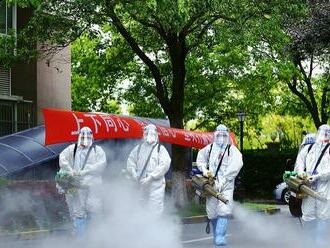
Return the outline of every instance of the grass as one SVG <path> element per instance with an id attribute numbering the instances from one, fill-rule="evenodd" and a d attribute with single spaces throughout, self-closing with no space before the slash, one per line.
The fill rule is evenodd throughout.
<path id="1" fill-rule="evenodd" d="M 188 206 L 182 209 L 178 210 L 178 215 L 181 217 L 189 217 L 193 216 L 206 215 L 206 213 L 205 204 L 198 204 L 194 202 L 191 202 Z"/>
<path id="2" fill-rule="evenodd" d="M 243 206 L 244 207 L 249 209 L 258 210 L 272 209 L 276 207 L 276 205 L 274 204 L 268 204 L 256 203 L 250 202 L 246 202 L 242 204 Z"/>
<path id="3" fill-rule="evenodd" d="M 198 204 L 194 202 L 191 202 L 188 206 L 182 209 L 178 210 L 178 215 L 181 217 L 188 217 L 195 216 L 206 215 L 205 204 Z M 268 204 L 249 202 L 245 202 L 241 205 L 245 208 L 258 211 L 263 210 L 269 209 L 273 209 L 277 206 L 274 204 Z"/>
<path id="4" fill-rule="evenodd" d="M 0 234 L 7 234 L 14 233 L 25 232 L 30 231 L 28 232 L 35 231 L 45 230 L 62 229 L 67 229 L 71 227 L 71 223 L 69 222 L 59 222 L 57 223 L 49 223 L 46 225 L 42 227 L 36 225 L 38 224 L 34 223 L 12 223 L 5 225 L 0 225 Z"/>

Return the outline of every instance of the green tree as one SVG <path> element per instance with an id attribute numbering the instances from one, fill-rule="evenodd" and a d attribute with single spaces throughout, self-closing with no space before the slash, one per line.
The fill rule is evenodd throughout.
<path id="1" fill-rule="evenodd" d="M 288 85 L 290 89 L 304 104 L 311 115 L 317 129 L 322 124 L 327 123 L 330 115 L 330 107 L 329 103 L 330 99 L 330 34 L 329 26 L 330 22 L 330 2 L 322 0 L 308 0 L 309 5 L 307 16 L 304 20 L 295 20 L 292 26 L 288 28 L 292 41 L 289 47 L 289 53 L 290 59 L 296 70 Z"/>
<path id="2" fill-rule="evenodd" d="M 94 111 L 120 114 L 120 107 L 117 100 L 114 96 L 115 77 L 107 72 L 107 66 L 103 66 L 110 64 L 107 60 L 107 55 L 99 43 L 97 39 L 90 39 L 86 36 L 82 36 L 76 41 L 72 45 L 72 109 L 79 111 Z"/>
<path id="3" fill-rule="evenodd" d="M 252 56 L 258 67 L 261 65 L 266 74 L 271 74 L 274 82 L 272 89 L 285 94 L 277 97 L 277 101 L 281 103 L 284 107 L 277 109 L 284 112 L 292 111 L 296 114 L 304 115 L 308 112 L 313 121 L 316 128 L 323 124 L 328 122 L 330 109 L 329 102 L 329 70 L 330 66 L 329 41 L 329 32 L 330 4 L 328 1 L 319 0 L 315 1 L 307 1 L 307 5 L 299 11 L 303 14 L 297 17 L 286 14 L 279 19 L 274 16 L 269 17 L 276 20 L 277 24 L 273 26 L 273 31 L 269 33 L 260 30 L 260 32 L 254 41 Z M 250 74 L 254 76 L 256 70 Z M 254 63 L 250 66 L 255 67 Z"/>
<path id="4" fill-rule="evenodd" d="M 148 95 L 152 94 L 159 104 L 163 112 L 168 118 L 172 127 L 184 128 L 186 89 L 191 82 L 187 79 L 187 66 L 198 66 L 199 60 L 192 60 L 204 56 L 191 56 L 201 51 L 208 54 L 214 48 L 211 37 L 225 35 L 227 29 L 236 30 L 238 33 L 228 37 L 229 41 L 247 28 L 252 31 L 255 25 L 261 25 L 260 20 L 264 20 L 266 15 L 278 15 L 282 12 L 290 11 L 294 1 L 289 2 L 280 0 L 269 1 L 263 0 L 253 1 L 241 0 L 229 1 L 209 0 L 205 1 L 195 0 L 149 0 L 145 1 L 109 0 L 88 1 L 84 0 L 69 1 L 55 0 L 39 1 L 17 0 L 17 2 L 25 6 L 29 4 L 36 7 L 34 14 L 29 26 L 18 37 L 20 46 L 35 44 L 48 44 L 40 47 L 41 52 L 47 55 L 69 44 L 87 30 L 101 28 L 107 25 L 116 29 L 115 37 L 120 43 L 123 39 L 131 52 L 130 59 L 136 63 L 126 62 L 136 71 L 139 64 L 139 72 L 129 79 L 136 85 L 141 84 L 141 89 Z M 185 166 L 185 148 L 178 146 L 172 145 L 173 179 L 176 186 L 172 188 L 176 191 L 175 196 L 179 196 L 175 201 L 181 206 L 185 203 L 184 183 L 185 177 L 183 173 Z M 219 52 L 214 52 L 215 59 L 210 57 L 210 61 L 221 62 L 221 56 L 217 58 Z M 200 70 L 202 74 L 208 71 L 209 67 L 205 67 Z M 214 74 L 211 78 L 214 83 L 218 74 Z M 209 93 L 200 91 L 198 97 Z M 209 71 L 217 71 L 216 66 Z M 112 46 L 110 38 L 107 45 Z M 202 87 L 196 86 L 196 90 Z M 193 94 L 190 99 L 194 99 Z"/>

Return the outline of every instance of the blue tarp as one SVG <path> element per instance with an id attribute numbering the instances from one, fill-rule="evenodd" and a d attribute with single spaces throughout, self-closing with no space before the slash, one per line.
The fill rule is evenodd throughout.
<path id="1" fill-rule="evenodd" d="M 20 132 L 5 136 L 0 137 L 0 176 L 5 176 L 32 166 L 41 165 L 46 162 L 57 158 L 60 152 L 70 144 L 68 143 L 64 143 L 46 146 L 44 145 L 44 141 L 45 131 L 44 126 L 39 126 L 37 127 Z"/>

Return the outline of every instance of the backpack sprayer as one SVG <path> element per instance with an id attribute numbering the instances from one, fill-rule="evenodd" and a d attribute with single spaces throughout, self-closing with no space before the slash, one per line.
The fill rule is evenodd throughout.
<path id="1" fill-rule="evenodd" d="M 312 197 L 319 200 L 323 202 L 327 202 L 327 199 L 323 197 L 318 193 L 315 191 L 311 189 L 310 184 L 307 177 L 303 177 L 303 178 L 298 176 L 297 172 L 293 171 L 285 171 L 283 175 L 283 179 L 286 183 L 288 186 L 291 192 L 292 192 L 296 195 L 295 197 L 299 199 L 302 199 L 308 196 Z"/>
<path id="2" fill-rule="evenodd" d="M 193 167 L 191 173 L 191 175 L 192 183 L 195 189 L 199 192 L 201 196 L 206 197 L 211 196 L 226 204 L 228 203 L 228 202 L 227 198 L 226 200 L 223 195 L 213 188 L 215 178 L 213 177 L 204 177 L 201 172 L 197 167 Z"/>

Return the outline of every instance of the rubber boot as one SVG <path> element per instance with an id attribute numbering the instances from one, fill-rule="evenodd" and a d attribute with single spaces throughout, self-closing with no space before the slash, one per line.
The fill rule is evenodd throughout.
<path id="1" fill-rule="evenodd" d="M 211 219 L 212 226 L 213 236 L 214 243 L 215 245 L 216 235 L 216 231 L 217 219 Z"/>
<path id="2" fill-rule="evenodd" d="M 316 237 L 317 231 L 317 221 L 315 220 L 311 220 L 313 221 L 303 221 L 303 225 L 305 240 L 304 238 L 305 246 L 303 247 L 315 247 Z"/>
<path id="3" fill-rule="evenodd" d="M 227 229 L 228 223 L 228 218 L 224 217 L 218 217 L 216 225 L 215 242 L 216 245 L 219 246 L 223 246 L 227 245 L 226 237 L 225 237 Z"/>
<path id="4" fill-rule="evenodd" d="M 73 221 L 73 234 L 78 237 L 79 237 L 83 236 L 86 232 L 87 228 L 87 218 L 82 218 L 78 217 L 80 218 L 75 218 Z"/>
<path id="5" fill-rule="evenodd" d="M 328 247 L 326 238 L 327 232 L 328 222 L 323 220 L 317 220 L 316 225 L 315 240 L 315 244 L 317 248 L 323 248 Z"/>

